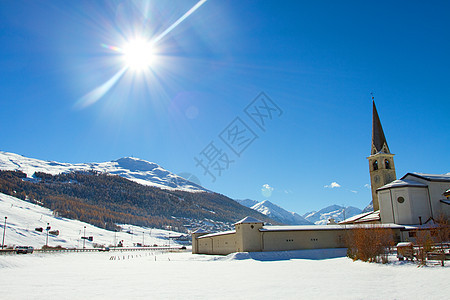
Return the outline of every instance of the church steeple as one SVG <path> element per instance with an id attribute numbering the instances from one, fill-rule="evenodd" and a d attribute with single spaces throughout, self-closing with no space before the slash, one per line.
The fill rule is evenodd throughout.
<path id="1" fill-rule="evenodd" d="M 374 100 L 373 102 L 372 131 L 372 146 L 371 155 L 373 155 L 379 152 L 390 153 L 380 120 L 378 114 L 375 104 Z"/>
<path id="2" fill-rule="evenodd" d="M 393 158 L 394 154 L 391 154 L 387 143 L 374 101 L 373 102 L 372 125 L 372 136 L 371 155 L 367 158 L 369 161 L 369 167 L 371 183 L 373 207 L 374 207 L 374 211 L 379 210 L 379 204 L 376 190 L 381 187 L 395 180 L 396 176 L 394 162 Z"/>

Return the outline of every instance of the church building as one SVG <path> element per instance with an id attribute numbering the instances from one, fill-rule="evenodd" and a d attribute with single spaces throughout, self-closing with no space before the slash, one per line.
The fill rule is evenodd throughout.
<path id="1" fill-rule="evenodd" d="M 372 194 L 373 210 L 347 219 L 337 224 L 331 221 L 329 225 L 267 226 L 261 221 L 251 217 L 247 217 L 234 224 L 236 230 L 216 233 L 210 233 L 200 229 L 192 233 L 192 253 L 224 255 L 235 252 L 276 251 L 310 249 L 341 248 L 346 247 L 345 238 L 349 230 L 362 227 L 371 228 L 375 227 L 391 229 L 397 242 L 406 240 L 412 236 L 410 231 L 416 229 L 419 225 L 432 223 L 438 218 L 443 217 L 448 219 L 450 215 L 450 173 L 446 175 L 439 175 L 415 173 L 408 173 L 398 180 L 396 178 L 394 155 L 390 152 L 375 104 L 373 101 L 372 124 L 372 141 L 370 154 L 368 158 Z"/>
<path id="2" fill-rule="evenodd" d="M 391 223 L 405 225 L 418 225 L 427 224 L 441 217 L 450 218 L 450 202 L 447 197 L 446 194 L 450 187 L 450 174 L 434 174 L 408 173 L 397 181 L 394 162 L 394 154 L 391 153 L 386 140 L 376 107 L 373 101 L 372 132 L 372 136 L 371 155 L 367 158 L 369 162 L 369 169 L 371 184 L 373 208 L 373 212 L 358 215 L 339 223 L 343 224 L 372 223 Z"/>

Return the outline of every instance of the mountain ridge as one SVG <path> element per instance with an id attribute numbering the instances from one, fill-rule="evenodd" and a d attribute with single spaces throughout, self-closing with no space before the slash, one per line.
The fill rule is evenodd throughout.
<path id="1" fill-rule="evenodd" d="M 197 184 L 175 174 L 163 168 L 157 164 L 142 159 L 131 157 L 124 157 L 109 162 L 93 163 L 64 163 L 53 161 L 49 161 L 26 157 L 15 153 L 0 151 L 0 170 L 8 170 L 12 171 L 17 170 L 24 172 L 31 179 L 36 172 L 41 172 L 53 175 L 77 171 L 95 171 L 105 173 L 114 174 L 141 184 L 171 190 L 179 190 L 193 192 L 203 191 L 210 192 L 209 190 Z"/>

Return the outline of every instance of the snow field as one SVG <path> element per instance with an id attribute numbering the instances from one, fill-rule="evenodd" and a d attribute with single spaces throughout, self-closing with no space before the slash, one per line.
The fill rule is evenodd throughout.
<path id="1" fill-rule="evenodd" d="M 76 253 L 54 254 L 10 255 L 0 256 L 0 288 L 3 299 L 53 299 L 62 298 L 69 299 L 102 298 L 174 299 L 321 299 L 448 299 L 450 289 L 446 279 L 450 268 L 434 267 L 417 268 L 414 264 L 379 265 L 352 261 L 346 258 L 337 258 L 321 260 L 294 259 L 288 260 L 259 261 L 251 259 L 236 259 L 236 253 L 224 257 L 178 253 L 154 252 L 128 259 L 111 261 L 109 257 L 115 253 Z M 123 252 L 124 255 L 137 253 Z M 274 258 L 278 257 L 274 251 Z"/>

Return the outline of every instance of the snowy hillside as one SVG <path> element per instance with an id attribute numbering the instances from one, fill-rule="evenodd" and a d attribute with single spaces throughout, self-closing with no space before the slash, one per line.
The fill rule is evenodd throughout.
<path id="1" fill-rule="evenodd" d="M 51 228 L 50 231 L 59 230 L 59 235 L 48 234 L 48 245 L 54 247 L 59 245 L 66 248 L 83 247 L 83 241 L 81 238 L 84 234 L 84 227 L 86 227 L 86 236 L 93 236 L 93 242 L 85 240 L 85 244 L 86 248 L 92 248 L 94 243 L 108 246 L 122 240 L 125 247 L 133 246 L 134 244 L 144 242 L 145 245 L 165 245 L 169 244 L 169 234 L 173 237 L 181 235 L 180 233 L 157 229 L 153 229 L 130 225 L 120 225 L 123 230 L 117 233 L 96 227 L 87 223 L 69 219 L 54 216 L 51 210 L 19 199 L 11 196 L 0 193 L 0 201 L 1 231 L 3 235 L 4 220 L 3 215 L 7 217 L 7 223 L 5 235 L 5 245 L 9 246 L 20 245 L 32 246 L 36 248 L 41 248 L 46 242 L 46 232 L 47 222 Z M 44 228 L 43 232 L 36 231 L 35 228 Z"/>
<path id="2" fill-rule="evenodd" d="M 315 212 L 315 211 L 307 213 L 303 216 L 305 219 L 317 225 L 323 225 L 327 224 L 329 219 L 332 218 L 337 222 L 341 221 L 348 218 L 361 213 L 361 209 L 354 207 L 350 206 L 345 208 L 342 206 L 336 205 L 332 205 Z M 344 217 L 345 214 L 345 219 Z"/>
<path id="3" fill-rule="evenodd" d="M 274 204 L 267 200 L 265 200 L 259 203 L 258 203 L 251 207 L 253 209 L 265 215 L 278 222 L 289 225 L 308 225 L 313 224 L 306 220 L 301 216 L 294 212 L 290 212 L 284 209 L 279 206 Z"/>
<path id="4" fill-rule="evenodd" d="M 55 161 L 47 161 L 25 157 L 17 154 L 0 151 L 0 170 L 19 170 L 25 173 L 31 178 L 35 172 L 42 172 L 54 175 L 74 171 L 97 171 L 117 175 L 144 185 L 154 186 L 165 189 L 174 189 L 194 192 L 197 191 L 207 191 L 206 189 L 164 169 L 157 164 L 136 158 L 131 157 L 121 158 L 115 161 L 98 163 L 79 163 L 75 164 L 54 162 Z"/>

